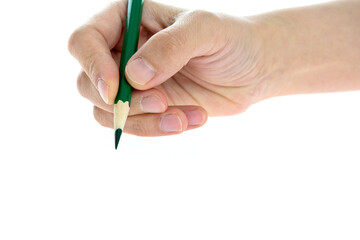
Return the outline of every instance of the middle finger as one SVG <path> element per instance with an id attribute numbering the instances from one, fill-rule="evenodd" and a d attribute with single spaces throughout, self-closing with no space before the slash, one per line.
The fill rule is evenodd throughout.
<path id="1" fill-rule="evenodd" d="M 142 91 L 133 89 L 132 93 L 129 116 L 145 113 L 160 113 L 165 112 L 168 106 L 168 103 L 166 95 L 158 89 L 153 88 L 148 90 Z M 81 71 L 78 77 L 77 81 L 77 85 L 79 93 L 84 97 L 88 99 L 96 106 L 108 112 L 113 112 L 113 105 L 109 105 L 104 102 L 99 93 L 85 72 Z"/>

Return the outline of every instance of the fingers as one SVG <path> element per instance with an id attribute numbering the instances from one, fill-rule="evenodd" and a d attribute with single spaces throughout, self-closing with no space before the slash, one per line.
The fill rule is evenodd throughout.
<path id="1" fill-rule="evenodd" d="M 160 90 L 154 89 L 150 89 L 145 91 L 133 90 L 129 115 L 133 115 L 145 113 L 159 113 L 163 112 L 167 109 L 168 103 L 167 98 Z M 113 112 L 113 105 L 109 105 L 104 102 L 96 88 L 93 85 L 88 77 L 84 71 L 81 71 L 78 77 L 77 84 L 78 90 L 80 94 L 84 97 L 88 99 L 96 106 L 108 112 Z"/>
<path id="2" fill-rule="evenodd" d="M 69 41 L 69 50 L 72 54 L 79 62 L 84 70 L 91 80 L 92 84 L 98 89 L 102 97 L 106 103 L 113 103 L 115 97 L 116 97 L 118 85 L 118 80 L 119 76 L 117 64 L 114 60 L 107 44 L 99 32 L 89 27 L 84 27 L 73 34 Z"/>
<path id="3" fill-rule="evenodd" d="M 128 81 L 133 87 L 142 90 L 151 88 L 160 84 L 168 79 L 182 68 L 192 58 L 214 53 L 217 40 L 217 36 L 221 35 L 221 25 L 220 18 L 215 14 L 203 11 L 193 11 L 179 16 L 174 24 L 160 31 L 152 36 L 132 57 L 129 61 L 126 67 L 125 72 Z"/>
<path id="4" fill-rule="evenodd" d="M 178 15 L 185 11 L 186 10 L 175 7 L 147 0 L 148 1 L 144 1 L 143 7 L 142 18 L 142 25 L 144 26 L 152 32 L 155 33 L 173 24 L 175 21 Z"/>
<path id="5" fill-rule="evenodd" d="M 113 103 L 117 93 L 119 73 L 117 65 L 112 57 L 111 50 L 117 43 L 120 38 L 122 30 L 122 24 L 124 20 L 126 8 L 126 1 L 121 1 L 115 4 L 114 4 L 97 15 L 87 24 L 76 30 L 71 36 L 68 43 L 69 52 L 77 59 L 84 70 L 89 77 L 96 88 L 100 91 L 101 95 L 106 103 Z"/>
<path id="6" fill-rule="evenodd" d="M 120 52 L 122 43 L 121 37 L 126 16 L 127 0 L 122 0 L 111 5 L 106 9 L 95 16 L 86 24 L 75 31 L 71 36 L 68 43 L 69 52 L 77 59 L 84 70 L 106 103 L 113 104 L 118 90 L 118 81 L 119 77 L 118 68 L 112 57 L 111 50 L 114 49 Z M 142 21 L 153 31 L 158 31 L 167 26 L 175 19 L 174 15 L 179 13 L 181 10 L 170 7 L 150 1 L 145 1 L 143 9 L 143 17 Z"/>
<path id="7" fill-rule="evenodd" d="M 164 113 L 154 114 L 144 114 L 129 116 L 125 125 L 124 132 L 135 135 L 142 136 L 162 136 L 178 134 L 186 130 L 197 128 L 203 125 L 207 119 L 207 114 L 205 110 L 198 106 L 182 106 L 180 107 L 169 107 Z M 101 125 L 109 128 L 113 128 L 113 114 L 94 106 L 94 117 Z"/>
<path id="8" fill-rule="evenodd" d="M 132 99 L 130 116 L 125 131 L 138 135 L 149 136 L 155 136 L 172 134 L 200 126 L 207 120 L 207 114 L 201 107 L 189 106 L 167 108 L 168 104 L 166 96 L 160 91 L 153 88 L 165 81 L 182 68 L 193 57 L 211 54 L 216 40 L 213 33 L 214 26 L 218 25 L 216 15 L 200 11 L 183 14 L 183 10 L 152 2 L 148 0 L 144 4 L 142 20 L 143 34 L 140 38 L 143 45 L 130 61 L 126 69 L 126 76 L 129 82 L 136 88 L 148 91 L 134 91 Z M 106 105 L 113 103 L 117 93 L 119 81 L 118 63 L 114 60 L 121 49 L 123 27 L 127 5 L 127 0 L 123 0 L 114 4 L 96 16 L 87 24 L 81 27 L 71 35 L 68 46 L 71 54 L 78 60 L 85 72 L 78 77 L 78 87 L 81 94 L 92 101 L 97 107 L 93 108 L 95 116 L 101 124 L 112 128 L 112 106 Z M 85 75 L 89 76 L 86 81 Z"/>

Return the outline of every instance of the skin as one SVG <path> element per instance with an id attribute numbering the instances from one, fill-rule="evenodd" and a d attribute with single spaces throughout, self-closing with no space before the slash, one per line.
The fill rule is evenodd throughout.
<path id="1" fill-rule="evenodd" d="M 360 90 L 360 1 L 337 1 L 308 7 L 289 9 L 242 18 L 202 11 L 188 11 L 146 0 L 144 4 L 138 52 L 128 61 L 125 73 L 129 82 L 134 88 L 129 116 L 125 125 L 124 132 L 141 136 L 159 136 L 176 134 L 202 126 L 209 116 L 235 115 L 244 111 L 251 105 L 267 98 L 292 94 Z M 126 13 L 127 1 L 120 1 L 111 5 L 73 33 L 69 40 L 69 51 L 78 60 L 82 67 L 77 82 L 79 93 L 94 104 L 94 117 L 103 126 L 113 128 L 113 105 L 118 87 L 118 67 L 120 59 L 123 29 Z M 147 71 L 141 66 L 148 66 Z M 150 79 L 146 84 L 144 79 Z"/>

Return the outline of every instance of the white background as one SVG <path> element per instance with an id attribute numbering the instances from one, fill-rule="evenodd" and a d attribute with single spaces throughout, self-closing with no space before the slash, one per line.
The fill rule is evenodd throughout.
<path id="1" fill-rule="evenodd" d="M 67 40 L 72 31 L 109 4 L 109 0 L 40 1 L 9 1 L 0 2 L 0 76 L 1 80 L 0 95 L 0 240 L 57 239 L 77 240 L 108 239 L 136 240 L 141 239 L 318 239 L 360 239 L 360 112 L 360 92 L 294 96 L 271 99 L 254 105 L 245 113 L 231 117 L 211 118 L 203 128 L 176 136 L 157 138 L 145 138 L 123 135 L 119 152 L 113 149 L 113 131 L 100 126 L 92 117 L 92 105 L 77 93 L 76 82 L 79 65 L 67 52 Z M 242 16 L 255 14 L 280 8 L 311 4 L 319 1 L 254 0 L 250 1 L 223 0 L 219 1 L 199 0 L 186 1 L 165 0 L 161 2 L 186 8 L 199 8 Z"/>

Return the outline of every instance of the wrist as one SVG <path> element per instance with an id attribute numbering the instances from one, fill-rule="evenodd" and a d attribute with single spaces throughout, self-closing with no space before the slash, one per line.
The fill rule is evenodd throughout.
<path id="1" fill-rule="evenodd" d="M 255 101 L 256 102 L 269 98 L 284 95 L 289 87 L 289 75 L 294 66 L 292 60 L 287 53 L 288 51 L 287 40 L 289 37 L 289 29 L 294 28 L 294 22 L 290 19 L 288 17 L 273 13 L 265 14 L 254 16 L 248 18 L 251 24 L 252 32 L 257 46 L 256 46 L 259 57 L 259 63 L 262 72 L 259 76 L 261 80 L 258 87 L 257 92 L 259 92 L 258 97 Z"/>
<path id="2" fill-rule="evenodd" d="M 264 57 L 269 66 L 269 74 L 266 83 L 268 87 L 269 97 L 294 94 L 355 90 L 360 89 L 360 69 L 358 65 L 360 61 L 360 33 L 357 28 L 360 20 L 360 2 L 352 1 L 339 1 L 307 7 L 289 9 L 252 17 L 263 44 Z"/>

